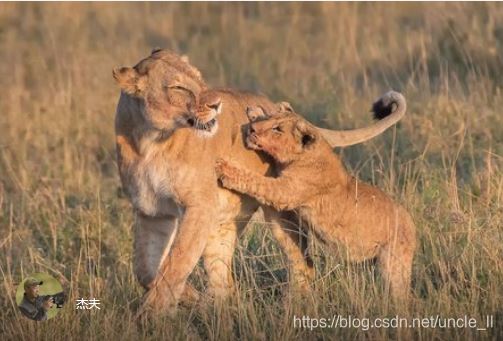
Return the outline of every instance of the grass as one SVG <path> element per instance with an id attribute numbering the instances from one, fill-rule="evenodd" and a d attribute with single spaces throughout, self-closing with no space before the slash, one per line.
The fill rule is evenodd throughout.
<path id="1" fill-rule="evenodd" d="M 280 3 L 87 3 L 7 3 L 0 6 L 0 256 L 0 339 L 73 339 L 183 339 L 188 335 L 205 339 L 415 339 L 434 340 L 499 339 L 503 336 L 503 141 L 503 6 L 498 3 Z M 389 317 L 397 315 L 372 264 L 353 265 L 314 242 L 313 247 L 318 275 L 312 297 L 302 298 L 288 291 L 286 263 L 266 227 L 252 225 L 240 240 L 233 267 L 239 290 L 222 312 L 210 304 L 182 308 L 175 319 L 160 318 L 143 324 L 132 320 L 142 292 L 132 272 L 132 215 L 128 201 L 121 196 L 115 160 L 113 121 L 119 91 L 111 76 L 112 67 L 135 64 L 156 45 L 187 54 L 212 86 L 224 85 L 263 92 L 275 100 L 287 100 L 314 123 L 330 127 L 349 128 L 368 124 L 370 102 L 390 88 L 404 92 L 408 101 L 408 114 L 396 128 L 365 144 L 337 151 L 354 174 L 384 189 L 411 211 L 418 229 L 419 245 L 413 271 L 413 300 L 409 310 L 400 317 L 474 317 L 482 324 L 486 315 L 495 315 L 495 327 L 484 332 L 467 328 L 359 329 L 355 328 L 309 329 L 293 328 L 293 316 L 330 317 L 335 314 L 357 317 Z M 27 275 L 43 271 L 59 279 L 71 298 L 100 298 L 102 310 L 78 311 L 71 302 L 53 319 L 39 324 L 23 319 L 15 305 L 16 287 Z M 204 270 L 198 265 L 190 280 L 204 287 Z"/>

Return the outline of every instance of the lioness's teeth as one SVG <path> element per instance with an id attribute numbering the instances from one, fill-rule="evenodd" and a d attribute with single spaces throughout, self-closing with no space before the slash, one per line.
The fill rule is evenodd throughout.
<path id="1" fill-rule="evenodd" d="M 195 122 L 194 127 L 199 130 L 202 130 L 209 131 L 215 126 L 217 122 L 215 118 L 213 118 L 213 119 L 205 123 Z"/>

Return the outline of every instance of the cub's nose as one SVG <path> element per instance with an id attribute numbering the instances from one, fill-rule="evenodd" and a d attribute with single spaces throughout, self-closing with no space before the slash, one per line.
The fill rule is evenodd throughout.
<path id="1" fill-rule="evenodd" d="M 249 125 L 248 134 L 254 134 L 256 132 L 252 124 Z"/>

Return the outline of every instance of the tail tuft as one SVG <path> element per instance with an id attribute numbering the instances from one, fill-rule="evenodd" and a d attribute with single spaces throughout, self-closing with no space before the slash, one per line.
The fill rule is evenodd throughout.
<path id="1" fill-rule="evenodd" d="M 400 93 L 393 91 L 389 91 L 376 101 L 373 105 L 371 110 L 373 113 L 374 119 L 381 120 L 385 118 L 398 110 L 401 104 L 404 100 L 402 95 Z"/>

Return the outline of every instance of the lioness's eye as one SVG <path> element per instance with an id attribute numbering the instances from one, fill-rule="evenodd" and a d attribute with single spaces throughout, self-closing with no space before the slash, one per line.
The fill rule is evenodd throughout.
<path id="1" fill-rule="evenodd" d="M 272 129 L 273 131 L 278 132 L 282 132 L 282 130 L 280 126 L 274 126 Z"/>
<path id="2" fill-rule="evenodd" d="M 193 92 L 189 89 L 183 86 L 179 85 L 168 86 L 169 92 L 168 90 L 168 95 L 172 103 L 183 104 L 190 102 L 194 103 L 195 101 L 195 96 Z"/>
<path id="3" fill-rule="evenodd" d="M 171 89 L 185 91 L 191 91 L 181 86 L 170 86 L 172 87 L 168 87 Z"/>

